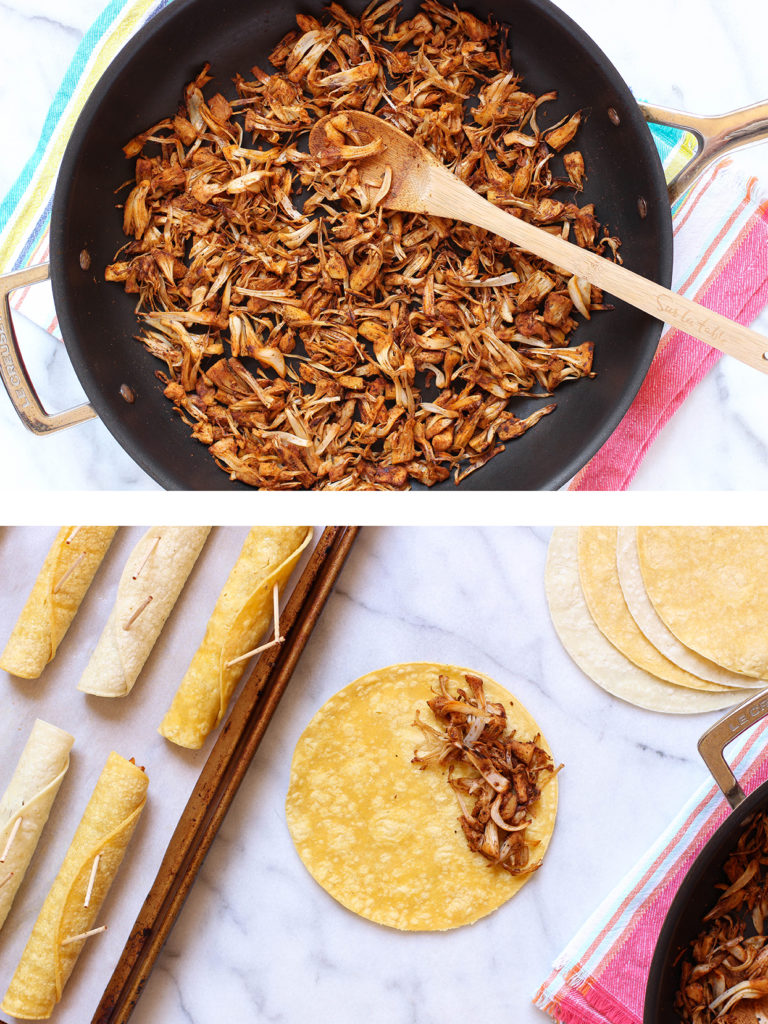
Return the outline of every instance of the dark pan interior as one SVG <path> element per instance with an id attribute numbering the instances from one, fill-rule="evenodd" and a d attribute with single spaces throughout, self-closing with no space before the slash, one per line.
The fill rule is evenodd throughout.
<path id="1" fill-rule="evenodd" d="M 296 10 L 322 15 L 322 2 L 268 3 L 255 0 L 176 0 L 129 43 L 104 75 L 78 121 L 62 163 L 53 209 L 51 251 L 54 298 L 67 350 L 85 390 L 103 421 L 119 442 L 151 476 L 167 488 L 198 489 L 239 488 L 216 465 L 204 446 L 193 440 L 153 374 L 161 365 L 135 341 L 134 297 L 103 281 L 103 269 L 124 241 L 115 191 L 133 173 L 120 148 L 133 136 L 176 110 L 184 86 L 206 61 L 212 64 L 213 87 L 230 95 L 232 75 L 247 72 L 254 63 L 267 67 L 268 52 L 293 25 Z M 511 27 L 512 66 L 525 75 L 526 87 L 537 93 L 558 89 L 558 101 L 549 105 L 539 123 L 550 124 L 580 108 L 590 108 L 589 117 L 576 139 L 585 156 L 589 179 L 579 203 L 595 201 L 598 219 L 621 237 L 625 266 L 668 286 L 672 259 L 671 221 L 663 175 L 647 126 L 622 79 L 598 47 L 574 23 L 546 0 L 478 0 L 464 5 L 483 18 L 491 14 Z M 577 331 L 574 341 L 594 340 L 596 380 L 563 385 L 554 396 L 559 409 L 461 484 L 461 490 L 555 488 L 565 483 L 599 448 L 619 422 L 640 385 L 657 345 L 661 327 L 656 320 L 617 301 L 614 312 L 597 314 Z M 132 405 L 120 398 L 120 386 L 127 383 L 138 396 Z M 541 403 L 524 399 L 513 411 L 523 416 Z M 91 270 L 81 271 L 78 256 L 84 247 L 91 254 Z M 647 217 L 639 216 L 638 197 L 646 199 Z M 364 4 L 350 0 L 347 8 L 360 12 Z M 418 5 L 410 0 L 403 7 L 411 15 Z M 620 117 L 616 126 L 607 113 L 611 107 Z"/>
<path id="2" fill-rule="evenodd" d="M 658 939 L 649 973 L 643 1016 L 643 1024 L 680 1024 L 680 1019 L 673 1008 L 675 995 L 679 986 L 680 968 L 676 962 L 679 954 L 701 930 L 702 918 L 715 904 L 719 895 L 716 884 L 723 881 L 723 864 L 734 847 L 742 830 L 745 820 L 753 811 L 765 810 L 768 803 L 768 783 L 764 783 L 733 811 L 703 848 L 690 868 L 671 905 Z"/>

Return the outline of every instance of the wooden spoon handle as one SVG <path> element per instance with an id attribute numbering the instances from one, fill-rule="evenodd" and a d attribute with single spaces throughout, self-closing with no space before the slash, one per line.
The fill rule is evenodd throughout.
<path id="1" fill-rule="evenodd" d="M 768 373 L 768 340 L 758 333 L 740 325 L 609 260 L 509 214 L 490 204 L 443 167 L 431 168 L 424 204 L 425 209 L 434 214 L 474 224 L 497 234 L 570 273 L 584 278 L 599 288 L 764 373 Z"/>

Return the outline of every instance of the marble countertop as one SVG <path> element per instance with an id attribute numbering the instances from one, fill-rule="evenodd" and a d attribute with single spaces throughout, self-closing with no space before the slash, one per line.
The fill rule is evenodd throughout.
<path id="1" fill-rule="evenodd" d="M 588 916 L 648 848 L 706 776 L 695 741 L 716 716 L 665 716 L 642 711 L 610 696 L 578 671 L 559 643 L 546 610 L 543 576 L 549 529 L 519 528 L 365 528 L 361 533 L 133 1014 L 135 1024 L 201 1024 L 209 1020 L 370 1022 L 374 1024 L 453 1024 L 478 1017 L 477 990 L 483 988 L 482 1018 L 494 1023 L 543 1024 L 546 1018 L 530 1001 L 556 956 Z M 353 679 L 394 662 L 424 660 L 460 665 L 483 672 L 507 687 L 536 717 L 558 761 L 562 761 L 558 822 L 544 864 L 513 900 L 474 925 L 445 933 L 404 933 L 374 925 L 345 910 L 314 883 L 294 851 L 285 823 L 284 806 L 292 750 L 307 722 L 326 699 Z M 184 626 L 177 616 L 169 621 L 170 634 L 129 700 L 142 702 L 124 713 L 156 716 L 152 695 L 166 686 L 163 660 L 183 648 Z M 87 654 L 88 624 L 82 623 L 39 683 L 40 713 L 57 693 Z M 138 753 L 154 771 L 153 805 L 137 843 L 159 842 L 167 794 L 156 784 L 172 761 L 152 731 Z M 54 1018 L 59 1024 L 83 1024 L 72 1013 L 74 996 L 98 999 L 100 988 L 88 993 L 84 975 L 75 978 Z M 64 726 L 83 732 L 89 725 L 77 715 L 99 713 L 93 699 L 84 710 L 62 710 Z M 128 859 L 129 884 L 116 886 L 112 909 L 142 882 L 133 858 Z M 3 560 L 14 550 L 29 562 L 29 528 L 18 545 L 10 533 L 0 545 Z M 17 682 L 11 690 L 16 704 L 33 705 L 37 697 Z M 18 583 L 0 596 L 0 609 L 22 599 Z M 104 728 L 119 730 L 122 712 L 110 707 Z M 190 600 L 209 600 L 198 572 Z M 3 977 L 12 969 L 8 942 L 0 947 Z M 226 553 L 233 545 L 217 530 L 212 542 Z M 93 969 L 97 948 L 91 948 L 83 970 Z M 216 561 L 209 558 L 201 571 L 210 572 Z M 89 610 L 104 609 L 96 595 Z M 80 784 L 86 768 L 75 765 Z"/>
<path id="2" fill-rule="evenodd" d="M 768 72 L 764 56 L 768 9 L 754 0 L 649 0 L 641 4 L 607 0 L 561 0 L 560 6 L 597 40 L 639 98 L 703 114 L 719 113 L 768 98 Z M 768 420 L 764 415 L 766 379 L 731 359 L 723 359 L 701 383 L 657 439 L 633 483 L 633 489 L 727 490 L 768 488 Z M 81 36 L 101 10 L 105 0 L 70 0 L 65 9 L 55 0 L 8 0 L 0 6 L 0 58 L 4 72 L 0 84 L 0 113 L 3 125 L 3 159 L 0 163 L 0 197 L 11 186 L 35 145 L 49 105 Z M 5 486 L 20 489 L 157 489 L 157 485 L 138 468 L 97 420 L 43 439 L 25 433 L 4 394 L 0 398 L 0 435 L 3 439 L 3 474 Z M 54 410 L 73 404 L 83 395 L 63 349 L 40 330 L 19 317 L 18 330 L 30 369 L 44 401 Z M 768 188 L 768 144 L 761 144 L 736 156 L 737 164 Z M 768 335 L 768 313 L 763 313 L 754 326 Z"/>

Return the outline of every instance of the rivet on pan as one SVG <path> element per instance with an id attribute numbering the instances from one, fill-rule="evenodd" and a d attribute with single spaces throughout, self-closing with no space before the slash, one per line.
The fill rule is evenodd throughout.
<path id="1" fill-rule="evenodd" d="M 616 126 L 620 125 L 621 121 L 618 113 L 613 107 L 609 107 L 607 112 L 609 118 L 612 123 Z"/>
<path id="2" fill-rule="evenodd" d="M 79 258 L 79 264 L 82 270 L 86 271 L 90 268 L 91 264 L 91 258 L 90 254 L 85 247 L 80 253 Z"/>
<path id="3" fill-rule="evenodd" d="M 127 403 L 132 404 L 135 402 L 136 395 L 132 388 L 126 384 L 122 384 L 120 388 L 120 395 Z"/>
<path id="4" fill-rule="evenodd" d="M 637 201 L 637 206 L 640 217 L 644 219 L 647 215 L 648 209 L 647 201 L 644 197 L 640 196 Z"/>

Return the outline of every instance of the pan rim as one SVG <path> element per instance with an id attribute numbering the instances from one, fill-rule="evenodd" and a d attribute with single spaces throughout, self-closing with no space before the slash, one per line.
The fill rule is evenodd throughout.
<path id="1" fill-rule="evenodd" d="M 643 1009 L 643 1024 L 658 1024 L 660 1018 L 658 1014 L 660 994 L 660 983 L 670 965 L 669 960 L 675 953 L 673 943 L 682 913 L 701 882 L 701 878 L 718 859 L 723 859 L 735 840 L 746 819 L 758 809 L 768 809 L 768 780 L 761 782 L 735 809 L 729 809 L 726 817 L 708 839 L 689 867 L 667 911 L 655 945 L 647 980 Z"/>
<path id="2" fill-rule="evenodd" d="M 115 82 L 154 37 L 176 19 L 182 19 L 197 6 L 200 0 L 174 0 L 145 23 L 110 62 L 83 106 L 67 144 L 55 186 L 51 217 L 51 281 L 55 306 L 68 357 L 98 417 L 121 446 L 148 476 L 167 490 L 192 489 L 175 463 L 169 466 L 135 440 L 131 430 L 115 412 L 114 398 L 106 395 L 80 347 L 70 312 L 62 264 L 66 251 L 65 211 L 77 162 L 91 123 Z M 672 221 L 662 164 L 647 123 L 629 87 L 612 62 L 587 32 L 550 0 L 507 0 L 499 4 L 498 21 L 512 22 L 512 10 L 518 3 L 556 22 L 586 57 L 596 64 L 622 105 L 622 122 L 649 157 L 646 199 L 665 212 L 660 214 L 655 278 L 659 284 L 669 288 L 672 279 L 673 247 Z M 599 426 L 570 458 L 543 474 L 538 490 L 559 490 L 589 461 L 615 431 L 640 389 L 656 352 L 663 325 L 649 316 L 643 346 L 618 398 Z M 412 490 L 526 490 L 507 478 L 515 472 L 512 467 L 501 484 L 483 488 L 481 470 L 468 478 L 467 485 L 456 487 L 450 479 L 430 489 L 415 483 Z M 220 490 L 255 490 L 247 485 L 230 479 L 222 470 Z M 190 451 L 199 443 L 190 438 Z"/>

